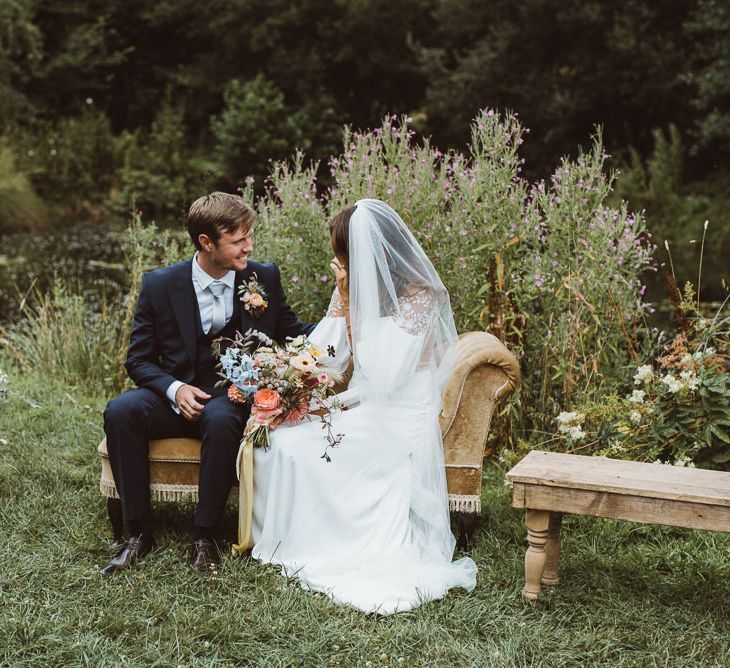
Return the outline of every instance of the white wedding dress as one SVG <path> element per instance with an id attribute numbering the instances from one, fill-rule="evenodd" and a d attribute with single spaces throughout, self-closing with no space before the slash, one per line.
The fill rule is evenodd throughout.
<path id="1" fill-rule="evenodd" d="M 303 587 L 323 592 L 335 601 L 364 611 L 385 614 L 409 610 L 423 602 L 443 597 L 451 587 L 473 590 L 476 579 L 476 566 L 469 557 L 452 562 L 454 542 L 450 529 L 441 437 L 437 419 L 443 382 L 453 364 L 453 317 L 446 325 L 447 336 L 441 337 L 445 291 L 428 261 L 430 283 L 425 283 L 421 270 L 418 282 L 398 280 L 388 307 L 384 308 L 382 293 L 374 300 L 359 294 L 359 287 L 379 293 L 372 271 L 378 272 L 380 282 L 389 269 L 369 260 L 373 241 L 367 229 L 404 224 L 391 208 L 372 200 L 363 200 L 350 221 L 350 297 L 352 337 L 354 343 L 353 374 L 348 390 L 339 397 L 350 409 L 332 413 L 332 432 L 344 434 L 341 444 L 330 451 L 331 463 L 321 458 L 327 444 L 319 418 L 290 427 L 280 427 L 271 432 L 271 448 L 254 450 L 253 557 L 263 562 L 279 564 L 286 575 L 297 578 Z M 342 372 L 351 358 L 345 322 L 336 292 L 327 315 L 309 337 L 323 350 L 332 345 L 337 353 L 329 365 Z M 401 259 L 420 265 L 426 257 L 408 231 L 408 254 Z M 390 254 L 404 249 L 385 245 Z M 388 243 L 376 235 L 375 245 Z"/>

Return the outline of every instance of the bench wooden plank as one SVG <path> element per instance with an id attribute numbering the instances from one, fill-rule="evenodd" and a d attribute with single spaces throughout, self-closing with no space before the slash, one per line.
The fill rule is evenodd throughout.
<path id="1" fill-rule="evenodd" d="M 523 594 L 526 598 L 537 599 L 543 586 L 558 583 L 557 562 L 560 551 L 560 526 L 564 513 L 594 516 L 638 522 L 726 532 L 730 533 L 730 473 L 568 454 L 532 451 L 506 475 L 513 484 L 513 507 L 526 508 L 526 518 L 528 547 L 525 557 L 525 583 Z"/>
<path id="2" fill-rule="evenodd" d="M 730 473 L 679 467 L 663 464 L 645 463 L 569 454 L 532 451 L 507 474 L 507 479 L 514 483 L 529 483 L 544 486 L 567 487 L 575 489 L 606 492 L 674 501 L 730 507 Z"/>
<path id="3" fill-rule="evenodd" d="M 519 483 L 515 483 L 513 490 L 513 507 L 592 516 L 652 524 L 660 524 L 688 528 L 730 532 L 730 508 L 722 506 L 690 502 L 685 503 L 669 500 L 591 490 L 574 489 Z"/>

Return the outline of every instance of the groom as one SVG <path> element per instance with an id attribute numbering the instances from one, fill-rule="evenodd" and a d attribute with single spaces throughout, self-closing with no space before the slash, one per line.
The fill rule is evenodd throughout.
<path id="1" fill-rule="evenodd" d="M 235 476 L 235 460 L 249 408 L 231 403 L 224 388 L 214 388 L 218 378 L 212 344 L 217 338 L 234 338 L 237 331 L 257 330 L 278 341 L 310 332 L 314 326 L 300 323 L 287 303 L 277 265 L 251 261 L 255 213 L 240 197 L 217 191 L 194 201 L 188 212 L 188 231 L 197 251 L 193 258 L 143 275 L 125 368 L 137 387 L 111 400 L 104 414 L 104 427 L 111 466 L 129 535 L 120 552 L 99 571 L 103 577 L 132 565 L 154 547 L 149 489 L 148 441 L 171 437 L 196 437 L 202 440 L 199 476 L 199 499 L 194 517 L 194 541 L 190 559 L 195 570 L 206 572 L 218 561 L 213 539 Z M 242 302 L 238 290 L 244 283 L 261 297 Z"/>

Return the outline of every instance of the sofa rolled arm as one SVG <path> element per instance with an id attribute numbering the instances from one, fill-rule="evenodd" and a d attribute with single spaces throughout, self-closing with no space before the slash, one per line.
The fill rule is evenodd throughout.
<path id="1" fill-rule="evenodd" d="M 494 391 L 493 395 L 486 398 L 494 401 L 501 400 L 513 392 L 520 382 L 520 370 L 516 358 L 497 337 L 486 332 L 474 331 L 465 333 L 459 336 L 457 359 L 455 367 L 442 395 L 442 410 L 439 417 L 442 435 L 448 431 L 458 411 L 465 382 L 470 372 L 477 367 L 485 365 L 496 367 L 504 373 L 504 381 Z"/>

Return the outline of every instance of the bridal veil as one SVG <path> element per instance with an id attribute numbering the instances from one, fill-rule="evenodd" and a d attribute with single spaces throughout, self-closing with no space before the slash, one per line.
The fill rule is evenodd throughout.
<path id="1" fill-rule="evenodd" d="M 314 420 L 272 431 L 270 451 L 254 451 L 253 557 L 281 565 L 284 572 L 297 578 L 303 587 L 327 593 L 334 600 L 367 612 L 383 614 L 405 611 L 445 595 L 452 587 L 475 588 L 477 566 L 467 557 L 452 562 L 455 541 L 451 533 L 442 442 L 438 419 L 442 390 L 454 364 L 457 338 L 449 297 L 431 262 L 397 213 L 385 203 L 375 200 L 359 200 L 348 224 L 348 283 L 353 374 L 347 391 L 337 396 L 352 409 L 331 414 L 332 431 L 344 434 L 341 444 L 331 452 L 331 464 L 320 458 L 324 442 L 320 423 Z M 344 313 L 330 312 L 309 337 L 322 350 L 334 348 L 333 369 L 342 370 L 350 358 Z"/>
<path id="2" fill-rule="evenodd" d="M 400 395 L 402 388 L 417 388 L 418 401 L 430 401 L 433 420 L 422 442 L 412 444 L 411 507 L 410 519 L 413 544 L 424 558 L 451 561 L 456 542 L 450 529 L 442 438 L 438 423 L 442 392 L 455 363 L 458 337 L 448 294 L 432 263 L 397 212 L 380 200 L 364 199 L 357 202 L 349 224 L 349 289 L 352 344 L 357 376 L 362 377 L 357 390 L 362 402 L 389 403 L 407 402 L 410 392 Z M 475 567 L 472 559 L 463 559 L 459 565 L 475 575 Z"/>

